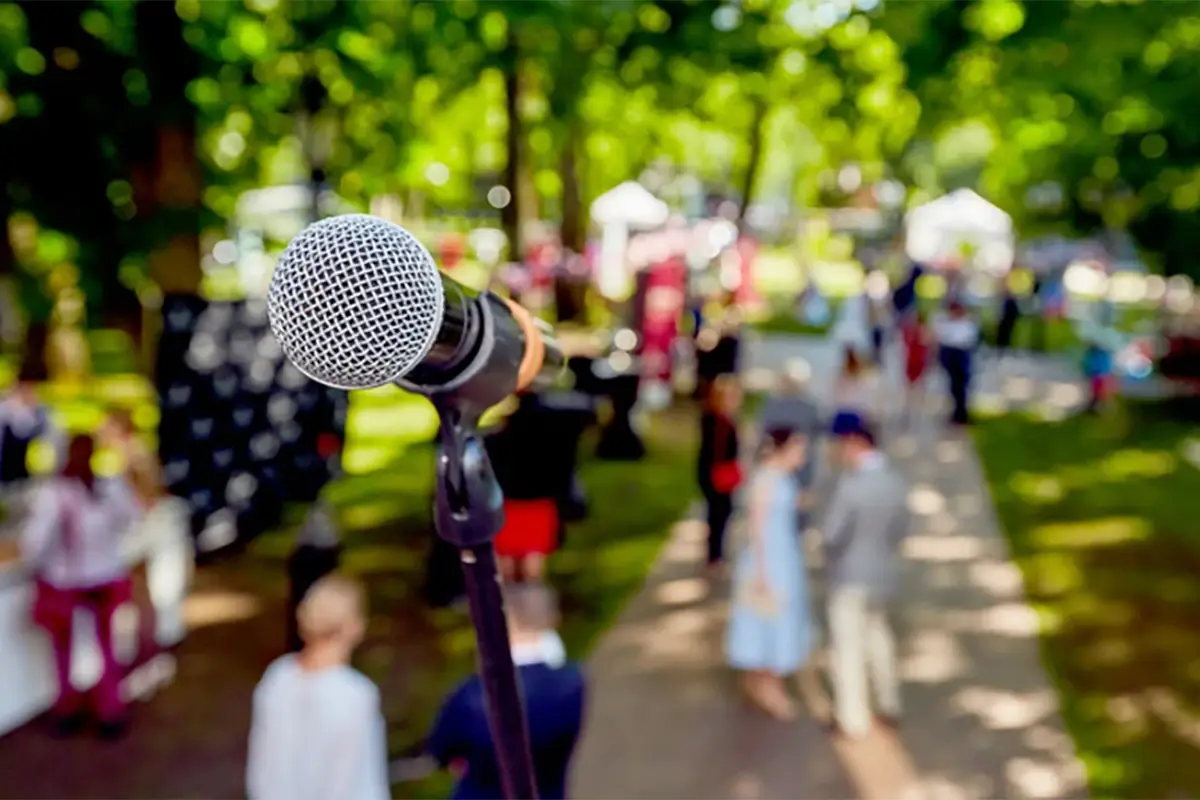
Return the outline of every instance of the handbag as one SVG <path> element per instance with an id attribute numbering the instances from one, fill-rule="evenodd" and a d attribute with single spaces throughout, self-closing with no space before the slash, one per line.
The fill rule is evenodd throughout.
<path id="1" fill-rule="evenodd" d="M 741 466 L 737 459 L 715 460 L 710 473 L 710 478 L 714 491 L 720 494 L 731 494 L 742 484 L 743 476 Z M 716 421 L 718 428 L 718 434 L 724 432 L 726 441 L 729 435 L 728 428 L 733 424 L 718 417 Z M 719 453 L 723 448 L 714 444 L 714 453 Z"/>

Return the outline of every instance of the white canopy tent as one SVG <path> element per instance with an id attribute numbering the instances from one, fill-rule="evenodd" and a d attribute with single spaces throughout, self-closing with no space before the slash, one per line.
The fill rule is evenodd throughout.
<path id="1" fill-rule="evenodd" d="M 666 222 L 670 214 L 669 206 L 636 181 L 626 181 L 597 198 L 591 205 L 590 212 L 594 221 L 601 225 L 614 224 L 623 224 L 635 229 L 645 229 L 658 227 Z"/>
<path id="2" fill-rule="evenodd" d="M 636 181 L 626 181 L 597 198 L 590 207 L 591 218 L 602 228 L 601 248 L 597 282 L 600 293 L 606 297 L 617 298 L 625 292 L 629 283 L 625 259 L 631 230 L 650 230 L 665 224 L 671 215 L 669 206 Z"/>
<path id="3" fill-rule="evenodd" d="M 961 263 L 997 275 L 1006 274 L 1012 267 L 1015 243 L 1012 220 L 1008 214 L 969 189 L 960 189 L 910 211 L 905 218 L 907 256 L 915 261 L 934 266 Z"/>

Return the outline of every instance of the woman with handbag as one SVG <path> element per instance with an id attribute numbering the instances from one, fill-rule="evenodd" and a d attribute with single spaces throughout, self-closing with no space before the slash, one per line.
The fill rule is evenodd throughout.
<path id="1" fill-rule="evenodd" d="M 138 514 L 138 504 L 125 478 L 100 479 L 94 475 L 91 464 L 95 447 L 92 437 L 79 435 L 71 439 L 63 472 L 37 488 L 22 534 L 22 556 L 35 573 L 34 621 L 49 634 L 54 652 L 59 692 L 53 713 L 59 733 L 74 733 L 84 721 L 84 699 L 71 682 L 73 618 L 80 607 L 93 613 L 103 666 L 92 709 L 103 736 L 119 736 L 125 729 L 125 708 L 119 692 L 123 669 L 115 657 L 111 620 L 116 610 L 133 598 L 130 571 L 120 541 Z"/>
<path id="2" fill-rule="evenodd" d="M 799 486 L 795 475 L 806 459 L 805 437 L 785 427 L 767 430 L 759 462 L 749 486 L 747 544 L 738 555 L 733 578 L 733 598 L 726 640 L 727 659 L 730 666 L 743 672 L 743 686 L 750 700 L 781 721 L 795 718 L 796 708 L 784 685 L 785 677 L 798 672 L 809 661 L 815 638 L 808 596 L 805 565 L 800 539 L 796 536 Z"/>
<path id="3" fill-rule="evenodd" d="M 698 469 L 699 484 L 707 505 L 708 541 L 708 567 L 715 572 L 723 562 L 725 531 L 733 511 L 733 495 L 743 480 L 738 457 L 738 426 L 737 415 L 742 403 L 742 394 L 736 375 L 722 375 L 715 380 L 709 391 L 705 408 L 701 417 L 701 436 Z"/>

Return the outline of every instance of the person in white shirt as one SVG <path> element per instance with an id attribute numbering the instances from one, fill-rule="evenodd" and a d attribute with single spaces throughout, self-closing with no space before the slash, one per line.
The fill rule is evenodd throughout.
<path id="1" fill-rule="evenodd" d="M 122 478 L 99 479 L 90 468 L 95 446 L 91 437 L 79 435 L 71 440 L 62 474 L 36 488 L 22 534 L 22 556 L 35 576 L 34 621 L 49 633 L 55 656 L 60 693 L 53 712 L 60 734 L 75 732 L 84 721 L 83 697 L 71 684 L 73 618 L 79 607 L 93 612 L 103 665 L 95 696 L 95 714 L 104 736 L 117 736 L 125 730 L 125 708 L 119 692 L 123 669 L 113 652 L 112 617 L 120 606 L 132 600 L 132 583 L 121 541 L 140 511 L 129 484 Z"/>
<path id="2" fill-rule="evenodd" d="M 391 797 L 388 776 L 386 730 L 377 686 L 349 665 L 352 652 L 361 642 L 365 629 L 364 592 L 356 582 L 337 574 L 324 577 L 310 588 L 297 609 L 298 627 L 304 646 L 300 653 L 284 655 L 269 666 L 254 693 L 246 778 L 249 800 L 386 800 Z"/>
<path id="3" fill-rule="evenodd" d="M 969 316 L 965 305 L 956 300 L 949 303 L 947 315 L 937 320 L 935 324 L 935 332 L 939 347 L 939 359 L 947 374 L 953 407 L 951 422 L 960 425 L 969 423 L 968 402 L 974 352 L 979 343 L 980 335 L 978 324 Z"/>

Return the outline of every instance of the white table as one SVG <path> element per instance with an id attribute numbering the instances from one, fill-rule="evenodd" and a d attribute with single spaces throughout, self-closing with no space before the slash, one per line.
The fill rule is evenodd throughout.
<path id="1" fill-rule="evenodd" d="M 33 580 L 20 563 L 0 564 L 0 736 L 11 731 L 52 707 L 57 690 L 51 646 L 45 633 L 31 623 L 30 613 L 33 600 Z M 160 647 L 169 648 L 179 643 L 186 635 L 183 606 L 192 577 L 194 554 L 184 502 L 170 497 L 154 506 L 126 537 L 127 555 L 131 568 L 144 562 L 150 598 L 155 612 L 155 640 Z M 85 610 L 76 613 L 72 682 L 80 691 L 93 687 L 99 678 L 101 662 L 93 621 Z M 118 611 L 114 633 L 117 656 L 127 663 L 136 655 L 138 623 L 136 606 L 130 605 Z M 149 682 L 141 670 L 158 671 L 162 664 L 152 663 L 128 675 L 122 691 L 131 696 Z"/>

